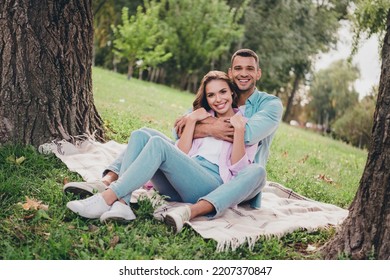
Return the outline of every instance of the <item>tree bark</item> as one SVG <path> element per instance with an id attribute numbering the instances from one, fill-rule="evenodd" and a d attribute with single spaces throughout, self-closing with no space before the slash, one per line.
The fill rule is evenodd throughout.
<path id="1" fill-rule="evenodd" d="M 71 140 L 73 136 L 85 134 L 90 135 L 94 134 L 98 140 L 102 140 L 104 136 L 101 119 L 94 105 L 92 90 L 92 63 L 93 29 L 92 5 L 91 0 L 29 0 L 2 0 L 0 4 L 0 143 L 19 143 L 37 146 L 54 139 L 64 139 Z"/>
<path id="2" fill-rule="evenodd" d="M 382 63 L 378 97 L 374 118 L 374 126 L 372 132 L 371 143 L 365 168 L 358 191 L 351 205 L 349 214 L 334 238 L 324 245 L 321 251 L 325 259 L 333 259 L 338 258 L 340 254 L 355 259 L 367 259 L 372 258 L 390 260 L 390 9 L 387 16 L 387 26 L 384 44 L 382 50 Z"/>
<path id="3" fill-rule="evenodd" d="M 301 79 L 301 77 L 300 73 L 296 73 L 295 76 L 292 90 L 291 91 L 287 101 L 285 112 L 282 119 L 283 122 L 287 122 L 289 117 L 290 117 L 290 113 L 293 105 L 294 97 L 295 99 L 295 94 L 298 89 L 299 83 Z"/>

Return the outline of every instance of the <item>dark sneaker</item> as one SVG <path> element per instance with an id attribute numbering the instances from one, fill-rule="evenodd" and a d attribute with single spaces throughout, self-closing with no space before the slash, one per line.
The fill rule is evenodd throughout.
<path id="1" fill-rule="evenodd" d="M 84 182 L 70 182 L 64 185 L 63 190 L 66 193 L 70 193 L 81 196 L 80 197 L 80 198 L 84 198 L 90 196 L 94 194 L 103 192 L 107 187 L 103 182 L 99 180 L 100 181 Z"/>

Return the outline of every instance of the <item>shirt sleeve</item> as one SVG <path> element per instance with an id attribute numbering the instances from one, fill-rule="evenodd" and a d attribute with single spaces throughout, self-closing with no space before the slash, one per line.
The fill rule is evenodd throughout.
<path id="1" fill-rule="evenodd" d="M 269 100 L 264 104 L 262 104 L 260 110 L 258 111 L 249 118 L 246 124 L 244 137 L 246 145 L 253 145 L 258 143 L 265 138 L 274 132 L 277 128 L 281 120 L 283 111 L 283 106 L 279 98 L 276 97 Z"/>
<path id="2" fill-rule="evenodd" d="M 246 146 L 246 152 L 244 156 L 237 162 L 234 164 L 228 165 L 228 168 L 233 177 L 237 176 L 238 172 L 252 163 L 253 163 L 255 154 L 257 150 L 257 145 Z"/>

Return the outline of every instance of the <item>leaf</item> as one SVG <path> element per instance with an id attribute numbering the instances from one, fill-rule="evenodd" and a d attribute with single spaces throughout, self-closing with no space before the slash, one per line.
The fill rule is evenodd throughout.
<path id="1" fill-rule="evenodd" d="M 319 174 L 317 177 L 317 179 L 325 181 L 327 183 L 333 184 L 334 183 L 333 179 L 332 179 L 328 177 L 324 174 Z"/>
<path id="2" fill-rule="evenodd" d="M 27 159 L 23 156 L 18 158 L 17 158 L 15 162 L 16 162 L 16 164 L 20 165 L 21 164 Z"/>
<path id="3" fill-rule="evenodd" d="M 67 184 L 68 182 L 69 184 L 69 180 L 66 176 L 63 180 L 63 185 Z"/>
<path id="4" fill-rule="evenodd" d="M 115 235 L 110 241 L 110 247 L 113 248 L 118 244 L 120 239 L 118 235 Z"/>
<path id="5" fill-rule="evenodd" d="M 17 158 L 13 155 L 11 155 L 7 157 L 6 160 L 7 162 L 11 163 L 15 163 L 16 159 Z"/>
<path id="6" fill-rule="evenodd" d="M 313 252 L 317 250 L 317 247 L 314 246 L 309 244 L 307 247 L 306 251 L 309 252 Z"/>
<path id="7" fill-rule="evenodd" d="M 22 156 L 18 158 L 17 159 L 15 155 L 11 155 L 6 158 L 7 163 L 8 162 L 14 164 L 20 165 L 27 159 L 23 156 Z"/>
<path id="8" fill-rule="evenodd" d="M 29 210 L 33 209 L 34 210 L 43 209 L 41 210 L 47 211 L 48 210 L 48 206 L 44 204 L 42 204 L 42 201 L 38 201 L 34 199 L 30 199 L 30 198 L 26 196 L 26 202 L 24 204 L 18 203 L 21 204 L 23 209 L 25 210 Z"/>
<path id="9" fill-rule="evenodd" d="M 310 156 L 306 154 L 303 158 L 299 160 L 299 163 L 305 163 L 309 157 Z"/>
<path id="10" fill-rule="evenodd" d="M 34 216 L 34 221 L 41 220 L 39 219 L 44 219 L 51 220 L 51 219 L 47 213 L 47 212 L 42 209 L 39 209 L 36 213 L 35 218 Z"/>

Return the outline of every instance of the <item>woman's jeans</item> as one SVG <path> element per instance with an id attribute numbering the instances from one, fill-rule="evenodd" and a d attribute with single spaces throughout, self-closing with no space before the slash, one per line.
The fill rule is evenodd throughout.
<path id="1" fill-rule="evenodd" d="M 191 158 L 177 148 L 171 140 L 163 134 L 155 130 L 147 128 L 142 128 L 132 132 L 126 150 L 107 169 L 119 174 L 118 180 L 112 183 L 110 187 L 118 198 L 124 199 L 128 204 L 132 193 L 150 180 L 157 191 L 162 195 L 167 196 L 169 200 L 195 204 L 200 199 L 206 200 L 214 205 L 217 215 L 229 207 L 250 199 L 260 192 L 265 183 L 265 172 L 263 168 L 254 164 L 240 171 L 238 175 L 225 185 L 219 175 L 218 166 L 213 164 L 201 157 Z"/>
<path id="2" fill-rule="evenodd" d="M 217 166 L 201 158 L 191 158 L 161 136 L 144 129 L 133 131 L 130 137 L 127 148 L 124 154 L 117 181 L 111 184 L 110 187 L 115 193 L 118 198 L 123 198 L 127 203 L 129 199 L 128 195 L 135 190 L 139 188 L 148 181 L 151 180 L 156 190 L 161 194 L 169 197 L 173 200 L 194 203 L 201 197 L 209 193 L 222 184 L 222 180 L 219 175 Z"/>

